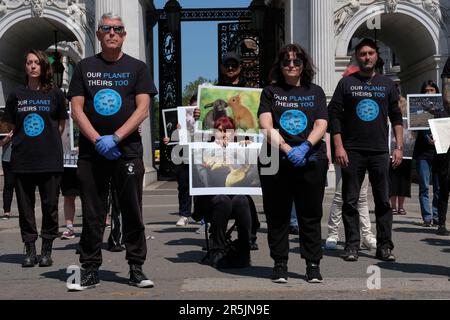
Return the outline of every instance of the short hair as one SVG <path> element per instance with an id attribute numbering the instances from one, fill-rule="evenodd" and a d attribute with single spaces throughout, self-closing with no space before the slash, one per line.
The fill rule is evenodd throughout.
<path id="1" fill-rule="evenodd" d="M 429 86 L 434 88 L 435 89 L 437 94 L 440 93 L 438 85 L 432 80 L 428 80 L 424 82 L 423 83 L 421 87 L 421 92 L 422 94 L 426 93 L 425 88 Z"/>
<path id="2" fill-rule="evenodd" d="M 361 47 L 368 46 L 376 50 L 378 54 L 378 48 L 374 40 L 373 40 L 369 38 L 364 38 L 356 45 L 355 50 L 355 54 L 363 48 Z"/>
<path id="3" fill-rule="evenodd" d="M 233 130 L 235 129 L 235 125 L 233 119 L 227 116 L 223 116 L 219 118 L 214 122 L 214 129 L 218 129 L 221 125 L 223 130 Z"/>
<path id="4" fill-rule="evenodd" d="M 295 43 L 289 44 L 280 49 L 278 56 L 272 66 L 269 75 L 269 82 L 279 84 L 285 83 L 285 79 L 281 70 L 281 62 L 285 59 L 289 59 L 289 52 L 294 52 L 297 58 L 301 59 L 303 63 L 303 68 L 301 76 L 301 84 L 308 86 L 311 84 L 316 73 L 314 65 L 311 58 L 303 47 Z"/>
<path id="5" fill-rule="evenodd" d="M 103 20 L 107 19 L 112 20 L 117 20 L 121 21 L 123 25 L 125 25 L 121 16 L 117 14 L 110 12 L 106 13 L 104 13 L 100 18 L 98 22 L 97 29 L 101 27 L 99 26 L 103 26 L 102 25 Z"/>

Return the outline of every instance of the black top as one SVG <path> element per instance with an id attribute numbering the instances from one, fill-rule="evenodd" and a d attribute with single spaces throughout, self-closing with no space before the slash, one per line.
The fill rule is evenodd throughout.
<path id="1" fill-rule="evenodd" d="M 328 116 L 326 104 L 326 97 L 322 88 L 314 84 L 307 86 L 292 86 L 285 84 L 281 85 L 270 85 L 264 88 L 261 94 L 260 104 L 258 112 L 258 117 L 263 113 L 270 112 L 272 116 L 274 129 L 278 129 L 280 134 L 287 144 L 294 146 L 298 145 L 305 141 L 313 130 L 314 122 L 320 119 L 328 120 Z M 312 148 L 317 154 L 317 159 L 327 159 L 325 143 L 321 140 Z"/>
<path id="2" fill-rule="evenodd" d="M 126 122 L 137 108 L 135 100 L 136 95 L 145 93 L 154 96 L 157 92 L 146 64 L 125 54 L 117 61 L 111 62 L 103 59 L 100 53 L 79 62 L 76 67 L 70 85 L 68 97 L 85 96 L 84 112 L 95 130 L 101 135 L 111 135 Z M 118 144 L 123 157 L 130 158 L 143 156 L 143 150 L 140 136 L 137 129 Z M 79 145 L 79 158 L 88 158 L 97 154 L 95 147 L 87 138 L 80 134 Z"/>
<path id="3" fill-rule="evenodd" d="M 41 91 L 31 90 L 24 86 L 20 86 L 9 95 L 7 100 L 4 121 L 8 122 L 15 125 L 12 141 L 11 170 L 16 173 L 22 173 L 63 172 L 63 151 L 59 126 L 59 121 L 68 118 L 64 93 L 60 89 L 55 88 L 46 93 Z"/>
<path id="4" fill-rule="evenodd" d="M 341 134 L 343 142 L 344 148 L 348 149 L 383 152 L 388 152 L 388 126 L 387 117 L 389 116 L 392 126 L 399 125 L 403 125 L 402 115 L 398 103 L 399 97 L 398 92 L 393 81 L 386 77 L 381 75 L 376 75 L 371 78 L 362 77 L 356 73 L 340 80 L 328 107 L 332 134 Z"/>
<path id="5" fill-rule="evenodd" d="M 436 157 L 436 153 L 435 144 L 430 144 L 428 138 L 431 134 L 430 130 L 422 131 L 421 129 L 418 133 L 413 152 L 413 158 L 419 160 L 432 160 Z M 445 111 L 439 111 L 434 114 L 435 118 L 445 118 L 449 116 L 447 112 Z"/>
<path id="6" fill-rule="evenodd" d="M 442 76 L 442 78 L 446 77 L 449 78 L 450 76 L 450 56 L 447 60 L 443 70 L 443 72 L 441 76 Z"/>

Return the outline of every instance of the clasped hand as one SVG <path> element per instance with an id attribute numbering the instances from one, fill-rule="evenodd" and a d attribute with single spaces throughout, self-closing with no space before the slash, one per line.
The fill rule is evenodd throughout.
<path id="1" fill-rule="evenodd" d="M 98 153 L 103 156 L 109 160 L 114 160 L 118 159 L 121 155 L 121 153 L 118 148 L 117 145 L 116 141 L 114 140 L 113 135 L 105 135 L 105 136 L 98 137 L 96 141 L 95 148 Z"/>
<path id="2" fill-rule="evenodd" d="M 307 164 L 307 160 L 306 155 L 311 148 L 310 144 L 308 142 L 304 142 L 299 146 L 294 147 L 288 152 L 287 156 L 290 161 L 294 164 L 294 167 L 302 167 Z"/>

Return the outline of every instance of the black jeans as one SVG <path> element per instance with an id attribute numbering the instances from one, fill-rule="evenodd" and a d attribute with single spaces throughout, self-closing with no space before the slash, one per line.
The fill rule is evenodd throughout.
<path id="1" fill-rule="evenodd" d="M 120 207 L 118 196 L 116 188 L 112 182 L 110 187 L 109 202 L 108 210 L 111 206 L 111 231 L 108 240 L 108 248 L 111 248 L 115 246 L 121 245 L 123 241 L 122 236 L 121 216 Z"/>
<path id="2" fill-rule="evenodd" d="M 123 237 L 126 250 L 126 258 L 129 264 L 141 265 L 145 262 L 147 251 L 144 226 L 142 216 L 142 196 L 144 168 L 142 158 L 122 159 L 111 161 L 98 157 L 88 159 L 79 159 L 77 173 L 80 184 L 80 193 L 83 214 L 82 231 L 80 242 L 80 261 L 84 269 L 98 269 L 102 263 L 102 257 L 101 250 L 107 211 L 107 199 L 111 182 L 116 186 L 122 219 Z"/>
<path id="3" fill-rule="evenodd" d="M 178 192 L 179 212 L 180 216 L 189 217 L 191 216 L 192 199 L 189 193 L 189 164 L 181 164 L 179 165 L 175 165 L 175 170 L 176 178 L 178 185 Z"/>
<path id="4" fill-rule="evenodd" d="M 437 173 L 439 182 L 438 212 L 438 224 L 441 226 L 445 226 L 446 222 L 446 218 L 448 207 L 448 202 L 450 189 L 449 186 L 450 182 L 449 175 L 449 153 L 436 155 L 433 161 L 433 172 Z"/>
<path id="5" fill-rule="evenodd" d="M 3 206 L 4 212 L 10 212 L 11 210 L 11 204 L 13 199 L 14 183 L 15 185 L 14 179 L 14 175 L 11 171 L 10 164 L 10 162 L 8 162 L 2 161 L 2 165 L 4 177 L 3 199 Z"/>
<path id="6" fill-rule="evenodd" d="M 37 240 L 38 235 L 35 216 L 35 193 L 36 187 L 38 187 L 41 200 L 42 214 L 41 238 L 53 240 L 58 237 L 58 201 L 61 178 L 61 173 L 15 173 L 15 182 L 16 194 L 19 212 L 19 223 L 23 242 L 33 242 Z"/>
<path id="7" fill-rule="evenodd" d="M 361 187 L 366 171 L 368 171 L 374 199 L 375 207 L 377 238 L 377 248 L 386 248 L 393 249 L 394 247 L 392 240 L 392 222 L 393 218 L 389 200 L 389 163 L 390 159 L 388 153 L 351 150 L 347 150 L 349 162 L 348 167 L 342 169 L 342 195 L 343 201 L 342 212 L 345 231 L 346 242 L 345 249 L 359 250 L 360 242 L 358 202 Z"/>
<path id="8" fill-rule="evenodd" d="M 252 221 L 249 202 L 246 196 L 242 195 L 237 195 L 233 196 L 227 195 L 216 195 L 210 200 L 212 214 L 211 218 L 212 242 L 212 250 L 224 250 L 226 246 L 226 233 L 229 219 L 235 219 L 237 228 L 239 252 L 244 256 L 249 257 L 250 247 L 250 243 L 251 223 Z"/>
<path id="9" fill-rule="evenodd" d="M 322 205 L 328 164 L 326 159 L 309 162 L 305 167 L 295 168 L 284 155 L 280 155 L 280 166 L 278 172 L 273 175 L 261 175 L 261 166 L 259 162 L 261 184 L 263 196 L 263 204 L 268 226 L 268 240 L 271 256 L 275 263 L 287 263 L 289 251 L 289 229 L 292 203 L 295 203 L 300 232 L 300 247 L 301 257 L 307 261 L 319 263 L 322 257 L 321 234 L 321 221 L 323 213 Z"/>

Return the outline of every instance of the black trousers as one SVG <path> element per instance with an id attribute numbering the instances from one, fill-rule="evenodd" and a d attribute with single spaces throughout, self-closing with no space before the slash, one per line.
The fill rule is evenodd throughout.
<path id="1" fill-rule="evenodd" d="M 80 261 L 84 269 L 98 269 L 102 263 L 102 257 L 101 250 L 107 211 L 107 199 L 111 181 L 116 186 L 122 218 L 123 236 L 126 251 L 126 258 L 129 264 L 142 265 L 145 261 L 147 251 L 144 226 L 142 216 L 142 195 L 144 168 L 142 158 L 125 159 L 121 158 L 114 161 L 109 161 L 103 158 L 96 157 L 89 159 L 79 159 L 77 173 L 80 184 L 80 193 L 83 214 L 82 225 L 82 232 L 80 242 Z"/>
<path id="2" fill-rule="evenodd" d="M 116 188 L 112 182 L 110 188 L 109 200 L 109 204 L 108 209 L 111 208 L 111 231 L 108 240 L 108 246 L 109 248 L 123 244 L 122 234 L 121 217 L 120 206 L 117 192 Z"/>
<path id="3" fill-rule="evenodd" d="M 38 237 L 38 233 L 36 225 L 35 212 L 35 192 L 37 186 L 38 188 L 41 200 L 42 215 L 41 238 L 53 240 L 58 237 L 58 202 L 61 177 L 61 173 L 15 173 L 15 184 L 19 215 L 19 223 L 23 242 L 32 242 L 36 241 Z"/>
<path id="4" fill-rule="evenodd" d="M 322 205 L 328 164 L 326 159 L 309 162 L 305 167 L 295 168 L 284 155 L 279 155 L 280 163 L 278 173 L 271 175 L 261 175 L 262 166 L 259 162 L 261 184 L 263 196 L 263 204 L 268 226 L 268 241 L 271 258 L 277 263 L 287 263 L 289 251 L 289 228 L 292 205 L 294 201 L 300 230 L 300 247 L 301 257 L 307 261 L 319 263 L 322 257 L 321 234 L 321 221 L 323 213 Z"/>
<path id="5" fill-rule="evenodd" d="M 211 207 L 210 209 L 212 213 L 211 219 L 212 231 L 212 250 L 224 250 L 226 245 L 226 233 L 229 219 L 235 219 L 237 228 L 239 249 L 240 253 L 248 257 L 250 250 L 250 245 L 251 223 L 252 221 L 249 202 L 246 196 L 242 195 L 228 196 L 230 195 L 217 195 L 211 198 Z"/>
<path id="6" fill-rule="evenodd" d="M 445 226 L 446 222 L 446 218 L 448 207 L 448 202 L 450 190 L 449 167 L 449 162 L 450 156 L 449 151 L 446 155 L 442 154 L 436 155 L 433 161 L 433 172 L 438 173 L 439 186 L 438 209 L 438 221 L 439 225 Z"/>
<path id="7" fill-rule="evenodd" d="M 4 212 L 10 212 L 11 210 L 11 204 L 13 199 L 14 183 L 15 185 L 14 179 L 14 175 L 11 171 L 10 162 L 8 162 L 2 161 L 2 165 L 4 177 L 3 198 L 3 206 Z"/>
<path id="8" fill-rule="evenodd" d="M 380 152 L 371 152 L 365 151 L 347 150 L 349 162 L 348 167 L 342 169 L 342 195 L 343 201 L 342 212 L 345 231 L 346 243 L 345 248 L 359 250 L 360 240 L 358 202 L 361 185 L 364 179 L 364 174 L 368 171 L 375 204 L 376 225 L 377 235 L 377 247 L 393 249 L 394 247 L 392 240 L 392 222 L 393 218 L 389 200 L 389 153 Z"/>
<path id="9" fill-rule="evenodd" d="M 178 185 L 178 192 L 179 212 L 180 216 L 189 217 L 191 216 L 192 200 L 191 196 L 189 194 L 189 164 L 181 164 L 179 165 L 175 165 L 175 172 L 176 178 Z"/>

